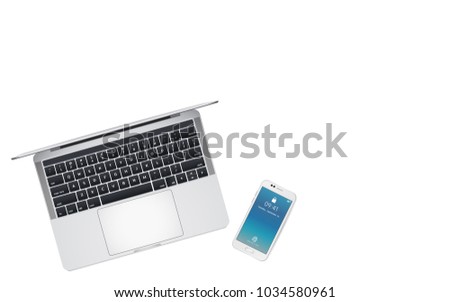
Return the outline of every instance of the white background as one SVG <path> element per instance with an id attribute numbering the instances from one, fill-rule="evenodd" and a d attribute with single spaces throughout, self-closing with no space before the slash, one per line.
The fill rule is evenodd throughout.
<path id="1" fill-rule="evenodd" d="M 253 290 L 259 286 L 334 286 L 337 301 L 449 301 L 449 209 L 449 88 L 450 78 L 449 7 L 446 1 L 161 1 L 91 1 L 3 1 L 0 5 L 0 88 L 2 140 L 1 157 L 1 299 L 5 301 L 40 299 L 48 301 L 114 301 L 113 289 L 221 287 Z M 230 217 L 230 225 L 223 230 L 69 273 L 62 268 L 39 184 L 31 158 L 11 162 L 10 157 L 25 151 L 197 103 L 218 99 L 221 103 L 201 110 L 206 131 L 227 135 L 232 132 L 261 132 L 268 123 L 276 133 L 293 132 L 297 142 L 308 132 L 325 133 L 325 123 L 331 122 L 336 132 L 348 132 L 340 144 L 349 157 L 308 159 L 303 156 L 293 159 L 259 157 L 251 160 L 239 158 L 240 146 L 236 142 L 233 159 L 222 157 L 214 161 Z M 261 180 L 270 178 L 297 193 L 298 201 L 273 253 L 266 262 L 261 263 L 233 249 L 231 241 Z M 323 141 L 311 147 L 323 148 Z"/>

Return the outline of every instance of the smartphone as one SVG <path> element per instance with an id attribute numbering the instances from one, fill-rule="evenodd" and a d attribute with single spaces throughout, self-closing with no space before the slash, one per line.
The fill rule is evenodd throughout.
<path id="1" fill-rule="evenodd" d="M 257 192 L 244 220 L 239 229 L 233 241 L 233 246 L 237 249 L 259 260 L 266 260 L 268 257 L 295 203 L 296 197 L 294 193 L 270 181 L 264 180 Z"/>

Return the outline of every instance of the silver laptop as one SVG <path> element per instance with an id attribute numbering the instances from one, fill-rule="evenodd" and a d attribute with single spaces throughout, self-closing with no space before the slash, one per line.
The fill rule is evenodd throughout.
<path id="1" fill-rule="evenodd" d="M 64 269 L 71 270 L 187 238 L 226 227 L 228 223 L 228 217 L 216 174 L 205 142 L 203 126 L 197 109 L 218 102 L 210 102 L 157 116 L 22 154 L 13 158 L 19 158 L 34 154 L 34 160 Z"/>

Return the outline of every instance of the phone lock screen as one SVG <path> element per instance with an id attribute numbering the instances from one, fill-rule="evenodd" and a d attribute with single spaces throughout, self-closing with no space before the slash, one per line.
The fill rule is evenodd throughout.
<path id="1" fill-rule="evenodd" d="M 262 186 L 260 191 L 237 237 L 237 240 L 267 255 L 267 253 L 292 203 L 290 200 Z"/>

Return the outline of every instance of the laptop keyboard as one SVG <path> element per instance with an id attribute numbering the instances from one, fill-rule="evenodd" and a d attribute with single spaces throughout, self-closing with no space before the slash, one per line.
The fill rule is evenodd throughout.
<path id="1" fill-rule="evenodd" d="M 208 172 L 200 144 L 199 137 L 192 119 L 184 122 L 159 129 L 123 140 L 119 143 L 98 146 L 49 160 L 43 162 L 48 185 L 57 217 L 62 217 L 80 212 L 138 195 L 177 185 L 200 178 L 208 176 Z"/>

